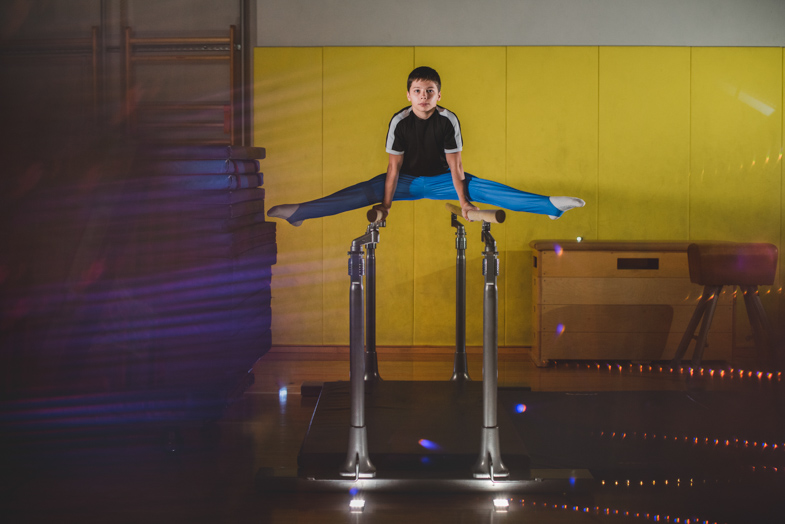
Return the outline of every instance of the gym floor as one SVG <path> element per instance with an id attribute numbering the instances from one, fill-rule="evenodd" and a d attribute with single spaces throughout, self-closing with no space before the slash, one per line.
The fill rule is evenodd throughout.
<path id="1" fill-rule="evenodd" d="M 500 349 L 500 387 L 530 387 L 533 392 L 652 391 L 699 392 L 723 391 L 744 398 L 751 393 L 772 401 L 776 437 L 756 456 L 752 471 L 737 478 L 715 477 L 715 467 L 707 463 L 704 474 L 690 478 L 666 471 L 659 477 L 608 480 L 595 478 L 586 489 L 509 494 L 507 511 L 494 510 L 492 493 L 368 493 L 364 511 L 353 512 L 348 508 L 354 494 L 304 491 L 265 492 L 256 488 L 255 477 L 263 467 L 281 477 L 296 477 L 298 453 L 309 426 L 317 399 L 300 393 L 303 382 L 347 380 L 346 348 L 274 348 L 253 367 L 257 382 L 229 405 L 219 421 L 209 424 L 182 424 L 173 431 L 165 422 L 128 427 L 82 438 L 48 439 L 45 446 L 24 446 L 5 459 L 0 490 L 0 510 L 5 522 L 146 522 L 380 523 L 405 521 L 438 523 L 475 522 L 653 522 L 704 523 L 780 522 L 785 508 L 781 495 L 785 482 L 782 376 L 749 374 L 755 365 L 748 363 L 741 379 L 738 368 L 722 377 L 708 362 L 703 373 L 673 373 L 656 365 L 563 362 L 540 369 L 531 363 L 525 348 Z M 452 353 L 446 348 L 379 348 L 380 374 L 387 380 L 445 380 L 452 372 Z M 481 377 L 479 349 L 469 348 L 469 371 L 476 381 Z M 708 455 L 718 462 L 735 460 L 732 449 Z M 624 421 L 628 413 L 610 413 L 611 418 Z M 731 444 L 729 448 L 745 447 L 745 443 Z"/>

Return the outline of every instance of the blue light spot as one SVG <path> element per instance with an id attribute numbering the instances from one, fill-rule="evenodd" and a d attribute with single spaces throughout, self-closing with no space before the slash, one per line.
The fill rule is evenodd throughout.
<path id="1" fill-rule="evenodd" d="M 436 450 L 441 449 L 439 445 L 433 442 L 426 439 L 421 439 L 417 442 L 426 449 L 431 450 Z"/>
<path id="2" fill-rule="evenodd" d="M 279 401 L 282 405 L 283 404 L 287 402 L 288 395 L 288 391 L 286 387 L 281 387 L 283 388 L 280 388 L 278 393 L 279 395 Z"/>
<path id="3" fill-rule="evenodd" d="M 350 495 L 355 496 L 358 492 L 359 491 L 357 487 L 352 487 L 350 490 Z"/>
<path id="4" fill-rule="evenodd" d="M 571 477 L 569 481 L 571 486 L 573 486 L 574 487 L 576 483 L 576 479 L 575 477 Z"/>
<path id="5" fill-rule="evenodd" d="M 431 461 L 430 457 L 426 456 L 422 456 L 424 457 L 421 457 L 420 461 L 422 464 L 427 465 L 431 463 Z"/>
<path id="6" fill-rule="evenodd" d="M 517 413 L 523 413 L 527 410 L 527 406 L 524 404 L 519 404 L 515 407 Z"/>

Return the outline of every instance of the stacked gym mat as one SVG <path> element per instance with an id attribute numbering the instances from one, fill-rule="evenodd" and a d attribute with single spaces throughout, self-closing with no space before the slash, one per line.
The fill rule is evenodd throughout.
<path id="1" fill-rule="evenodd" d="M 264 220 L 264 192 L 258 159 L 265 157 L 261 148 L 215 146 L 153 148 L 147 151 L 140 170 L 148 176 L 138 179 L 145 197 L 143 205 L 136 208 L 139 215 L 137 237 L 138 255 L 143 264 L 145 294 L 157 312 L 157 323 L 152 328 L 153 337 L 173 358 L 158 363 L 156 373 L 163 373 L 167 384 L 214 384 L 229 387 L 243 380 L 256 360 L 266 353 L 271 343 L 270 277 L 276 255 L 275 224 Z"/>
<path id="2" fill-rule="evenodd" d="M 94 150 L 77 157 L 69 173 L 52 185 L 41 185 L 18 203 L 14 218 L 16 229 L 5 235 L 14 241 L 1 266 L 6 268 L 1 303 L 4 313 L 3 343 L 4 394 L 19 401 L 0 402 L 0 421 L 19 444 L 32 442 L 34 436 L 58 440 L 69 434 L 76 443 L 101 428 L 149 432 L 150 423 L 176 428 L 184 424 L 218 419 L 228 401 L 253 383 L 252 365 L 271 348 L 270 279 L 276 257 L 275 224 L 264 220 L 264 193 L 260 161 L 265 149 L 228 146 L 154 147 L 118 154 Z"/>

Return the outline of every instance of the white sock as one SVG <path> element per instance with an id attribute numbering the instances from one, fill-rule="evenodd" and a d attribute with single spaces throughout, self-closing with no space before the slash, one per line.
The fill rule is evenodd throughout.
<path id="1" fill-rule="evenodd" d="M 299 204 L 286 204 L 282 205 L 275 206 L 269 209 L 267 213 L 268 217 L 280 218 L 289 221 L 289 217 L 290 217 L 296 212 L 299 207 Z M 295 222 L 288 222 L 294 226 L 300 226 L 302 223 L 302 221 Z"/>
<path id="2" fill-rule="evenodd" d="M 553 197 L 549 197 L 550 202 L 558 209 L 563 212 L 571 209 L 585 206 L 585 202 L 581 198 L 562 196 L 557 196 Z M 557 219 L 560 217 L 549 215 L 550 219 Z"/>

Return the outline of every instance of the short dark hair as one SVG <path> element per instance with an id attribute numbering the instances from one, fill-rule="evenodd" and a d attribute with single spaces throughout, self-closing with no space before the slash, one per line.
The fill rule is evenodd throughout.
<path id="1" fill-rule="evenodd" d="M 414 69 L 409 75 L 407 82 L 407 91 L 409 91 L 413 82 L 416 80 L 432 81 L 436 84 L 439 91 L 441 90 L 441 80 L 437 71 L 430 67 L 422 66 Z"/>

